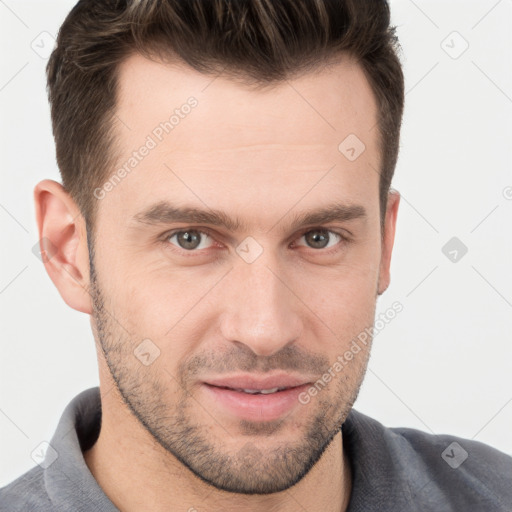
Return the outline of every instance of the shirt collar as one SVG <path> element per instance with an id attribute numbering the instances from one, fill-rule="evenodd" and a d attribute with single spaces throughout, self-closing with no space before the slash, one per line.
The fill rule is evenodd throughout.
<path id="1" fill-rule="evenodd" d="M 54 458 L 56 451 L 57 457 L 45 470 L 44 476 L 46 491 L 56 510 L 75 510 L 79 512 L 85 512 L 93 510 L 99 510 L 107 512 L 119 512 L 100 487 L 87 466 L 82 452 L 91 447 L 98 438 L 101 421 L 101 404 L 99 387 L 94 387 L 81 392 L 68 404 L 63 413 L 50 443 L 51 449 L 47 450 L 46 457 Z"/>

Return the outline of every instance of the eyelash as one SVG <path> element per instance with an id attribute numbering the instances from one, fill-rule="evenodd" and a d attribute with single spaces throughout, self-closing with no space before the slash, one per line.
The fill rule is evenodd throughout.
<path id="1" fill-rule="evenodd" d="M 169 239 L 176 234 L 190 230 L 190 231 L 194 231 L 214 239 L 214 237 L 208 229 L 202 228 L 185 227 L 173 230 L 162 235 L 161 240 L 165 247 L 173 246 L 170 250 L 179 252 L 187 257 L 191 257 L 195 256 L 202 251 L 208 251 L 209 249 L 198 250 L 194 249 L 188 251 L 177 246 L 169 242 Z M 352 240 L 342 233 L 320 226 L 316 226 L 303 231 L 299 234 L 298 239 L 311 232 L 320 231 L 335 235 L 341 239 L 336 245 L 327 249 L 316 249 L 309 247 L 309 249 L 323 255 L 329 255 L 338 251 L 341 250 L 340 245 L 344 245 L 350 242 Z"/>

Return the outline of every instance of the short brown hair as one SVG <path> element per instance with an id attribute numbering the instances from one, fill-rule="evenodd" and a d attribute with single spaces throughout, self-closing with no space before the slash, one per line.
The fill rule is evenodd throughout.
<path id="1" fill-rule="evenodd" d="M 96 208 L 93 192 L 113 170 L 116 163 L 115 144 L 115 116 L 117 83 L 119 64 L 131 54 L 138 53 L 149 58 L 178 59 L 204 74 L 222 74 L 257 85 L 267 85 L 318 69 L 344 53 L 355 57 L 363 69 L 377 100 L 379 145 L 381 153 L 379 196 L 382 224 L 387 203 L 387 196 L 397 160 L 404 99 L 404 79 L 398 55 L 399 46 L 394 27 L 390 27 L 390 12 L 387 0 L 80 0 L 67 16 L 59 31 L 56 46 L 47 65 L 48 92 L 57 160 L 64 186 L 77 204 L 89 227 L 93 224 Z"/>

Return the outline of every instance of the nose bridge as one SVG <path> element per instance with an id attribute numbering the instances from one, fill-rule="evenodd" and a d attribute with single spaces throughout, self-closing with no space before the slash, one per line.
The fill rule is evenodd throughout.
<path id="1" fill-rule="evenodd" d="M 255 261 L 248 263 L 242 260 L 236 263 L 229 282 L 229 291 L 224 309 L 222 325 L 223 336 L 228 341 L 244 343 L 255 353 L 259 355 L 272 355 L 291 343 L 299 337 L 301 330 L 301 322 L 297 308 L 299 303 L 289 288 L 284 284 L 286 280 L 280 273 L 275 259 L 269 257 L 264 253 Z"/>

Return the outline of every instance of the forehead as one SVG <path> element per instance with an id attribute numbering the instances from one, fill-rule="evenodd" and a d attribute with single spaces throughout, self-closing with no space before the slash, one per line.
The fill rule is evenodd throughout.
<path id="1" fill-rule="evenodd" d="M 276 190 L 284 191 L 298 199 L 313 184 L 321 180 L 324 188 L 316 191 L 321 195 L 335 187 L 349 195 L 376 194 L 380 159 L 377 144 L 377 108 L 374 95 L 361 67 L 347 56 L 327 69 L 261 89 L 254 89 L 221 76 L 204 75 L 185 65 L 155 62 L 138 55 L 132 55 L 120 65 L 115 131 L 118 143 L 118 168 L 124 165 L 128 173 L 109 195 L 108 200 L 119 209 L 140 209 L 150 201 L 174 199 L 179 187 L 198 204 L 198 199 L 219 209 L 220 204 L 214 200 L 223 189 L 235 203 L 235 193 L 243 204 L 254 191 L 268 191 L 268 201 L 280 201 Z M 151 148 L 131 166 L 127 164 L 136 152 L 150 141 Z M 318 200 L 314 192 L 307 195 L 312 205 Z M 352 149 L 362 154 L 354 160 Z"/>
<path id="2" fill-rule="evenodd" d="M 323 145 L 335 141 L 349 133 L 356 133 L 363 141 L 371 143 L 373 127 L 376 121 L 376 105 L 374 95 L 361 67 L 349 56 L 341 56 L 340 61 L 324 70 L 274 84 L 263 89 L 255 89 L 221 76 L 204 75 L 183 64 L 167 64 L 151 61 L 135 53 L 125 60 L 119 68 L 118 116 L 129 125 L 148 132 L 158 123 L 165 120 L 191 96 L 197 98 L 198 106 L 184 125 L 172 135 L 177 150 L 183 138 L 188 140 L 192 130 L 202 150 L 230 148 L 235 143 L 290 144 Z M 232 140 L 225 139 L 226 132 L 236 139 Z"/>

